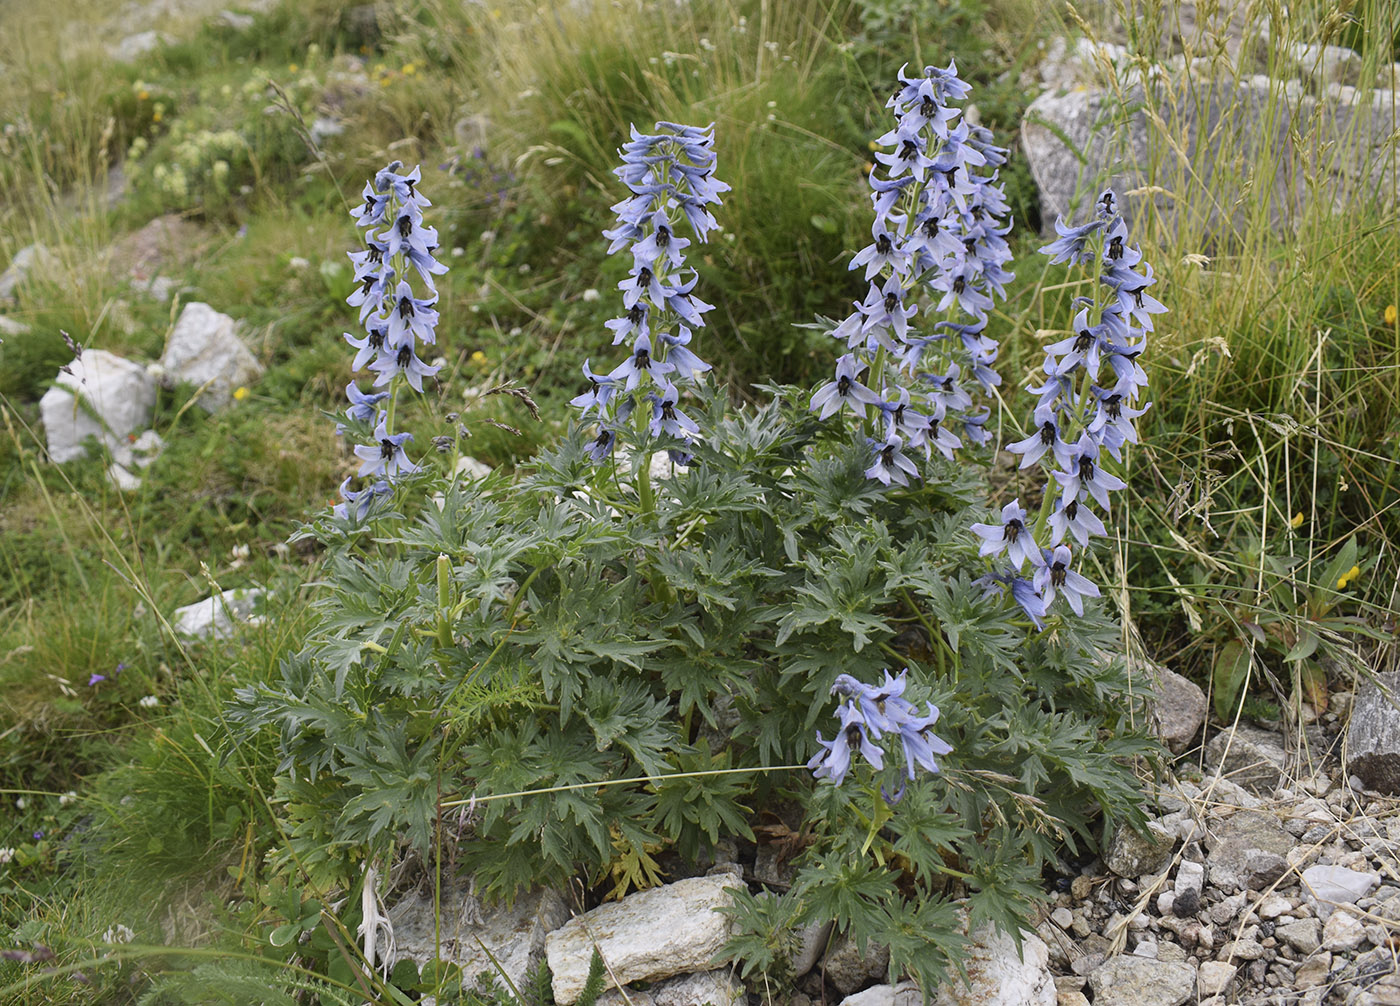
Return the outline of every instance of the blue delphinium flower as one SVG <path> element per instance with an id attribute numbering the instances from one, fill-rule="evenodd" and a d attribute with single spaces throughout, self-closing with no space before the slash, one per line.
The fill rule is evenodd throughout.
<path id="1" fill-rule="evenodd" d="M 878 685 L 868 685 L 847 674 L 838 675 L 830 694 L 841 696 L 841 702 L 834 714 L 842 725 L 833 740 L 827 742 L 819 732 L 815 738 L 822 749 L 806 763 L 816 778 L 830 778 L 835 785 L 840 785 L 849 771 L 854 753 L 858 751 L 877 772 L 883 770 L 885 751 L 875 742 L 887 735 L 898 737 L 906 765 L 898 790 L 892 795 L 882 789 L 891 805 L 901 799 L 907 782 L 914 779 L 918 766 L 937 774 L 940 769 L 935 757 L 951 753 L 953 747 L 930 731 L 939 716 L 939 710 L 931 702 L 927 703 L 927 713 L 921 716 L 916 706 L 904 697 L 907 669 L 896 678 L 885 669 L 883 682 Z"/>
<path id="2" fill-rule="evenodd" d="M 584 364 L 591 389 L 571 400 L 585 414 L 596 412 L 597 435 L 586 451 L 597 463 L 609 457 L 642 395 L 652 406 L 630 432 L 639 439 L 667 435 L 690 445 L 700 438 L 699 425 L 669 417 L 685 415 L 675 407 L 684 385 L 696 382 L 711 367 L 690 348 L 694 330 L 705 326 L 704 315 L 714 308 L 694 294 L 699 275 L 685 264 L 685 251 L 693 241 L 678 232 L 678 224 L 688 228 L 696 242 L 705 243 L 718 224 L 708 207 L 718 204 L 729 186 L 714 176 L 713 124 L 704 128 L 658 121 L 655 134 L 642 134 L 633 125 L 629 140 L 620 150 L 622 165 L 613 171 L 631 194 L 612 207 L 618 224 L 602 233 L 609 240 L 608 255 L 629 250 L 633 261 L 628 277 L 617 285 L 623 296 L 624 314 L 606 323 L 616 345 L 631 345 L 630 356 L 601 380 Z"/>
<path id="3" fill-rule="evenodd" d="M 1032 551 L 1008 552 L 1015 569 L 994 572 L 980 581 L 992 592 L 1007 590 L 1038 627 L 1053 603 L 1062 596 L 1073 613 L 1082 615 L 1084 598 L 1101 596 L 1097 585 L 1072 567 L 1073 555 L 1066 538 L 1085 548 L 1093 537 L 1105 535 L 1110 494 L 1127 487 L 1123 479 L 1102 467 L 1107 457 L 1121 462 L 1124 446 L 1139 441 L 1134 421 L 1148 410 L 1150 403 L 1137 404 L 1148 377 L 1139 362 L 1154 318 L 1167 309 L 1144 291 L 1155 283 L 1150 265 L 1143 263 L 1141 250 L 1130 245 L 1115 193 L 1107 189 L 1095 202 L 1096 219 L 1075 227 L 1056 221 L 1057 238 L 1041 250 L 1055 262 L 1095 266 L 1101 296 L 1076 298 L 1071 334 L 1045 346 L 1044 382 L 1029 389 L 1037 398 L 1031 435 L 1007 447 L 1022 456 L 1021 469 L 1040 464 L 1048 473 L 1039 517 L 1032 522 L 1016 500 L 1003 509 L 1003 533 L 998 539 L 996 525 L 973 524 L 981 556 L 999 556 L 1006 538 L 1025 539 Z M 1031 580 L 1014 575 L 1028 560 L 1035 569 Z M 1033 539 L 1047 540 L 1050 548 L 1042 551 Z M 1007 514 L 1020 523 L 1013 529 Z"/>
<path id="4" fill-rule="evenodd" d="M 347 301 L 358 309 L 365 334 L 344 336 L 356 353 L 351 368 L 355 371 L 368 370 L 376 374 L 373 387 L 386 389 L 365 394 L 353 380 L 345 389 L 351 405 L 345 414 L 353 421 L 376 424 L 373 444 L 355 446 L 354 451 L 363 463 L 356 476 L 373 481 L 356 491 L 347 478 L 340 488 L 343 502 L 332 511 L 340 519 L 364 520 L 376 500 L 392 493 L 395 480 L 418 469 L 402 449 L 412 435 L 392 432 L 394 406 L 399 388 L 405 384 L 421 394 L 424 378 L 435 376 L 439 368 L 425 363 L 418 356 L 418 345 L 434 345 L 439 317 L 434 277 L 446 273 L 446 266 L 436 260 L 438 233 L 423 223 L 423 209 L 432 204 L 418 189 L 420 169 L 401 174 L 402 163 L 396 161 L 381 169 L 364 189 L 364 203 L 350 211 L 358 226 L 366 229 L 364 250 L 348 254 L 355 268 L 356 288 Z M 409 280 L 410 270 L 427 290 L 421 298 Z M 378 408 L 387 399 L 387 409 Z M 340 423 L 337 434 L 347 427 Z"/>
<path id="5" fill-rule="evenodd" d="M 986 316 L 1012 276 L 1004 267 L 1012 258 L 1002 221 L 1009 210 L 996 173 L 1007 153 L 992 143 L 989 131 L 957 121 L 962 111 L 949 103 L 963 100 L 970 90 L 951 62 L 947 68 L 927 67 L 919 77 L 900 71 L 900 86 L 888 103 L 896 124 L 876 140 L 875 168 L 868 175 L 874 212 L 871 243 L 852 257 L 850 269 L 863 269 L 869 292 L 829 333 L 850 351 L 839 358 L 836 377 L 813 394 L 810 408 L 826 420 L 847 403 L 864 418 L 866 405 L 879 404 L 886 416 L 901 404 L 929 422 L 918 431 L 874 430 L 868 420 L 864 432 L 873 456 L 866 475 L 887 484 L 905 484 L 903 465 L 891 467 L 891 437 L 901 437 L 905 448 L 922 447 L 926 458 L 935 450 L 950 459 L 963 443 L 952 429 L 964 429 L 972 442 L 985 443 L 984 417 L 973 409 L 972 395 L 955 387 L 958 374 L 969 374 L 988 392 L 1001 382 L 995 370 L 998 343 L 985 336 Z M 928 317 L 955 310 L 971 317 L 971 323 L 929 322 Z M 864 386 L 854 375 L 868 371 Z"/>

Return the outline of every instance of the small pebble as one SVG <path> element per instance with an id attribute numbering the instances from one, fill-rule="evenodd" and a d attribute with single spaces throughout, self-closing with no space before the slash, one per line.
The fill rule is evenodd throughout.
<path id="1" fill-rule="evenodd" d="M 1189 888 L 1176 895 L 1172 908 L 1173 914 L 1180 918 L 1186 918 L 1194 916 L 1200 910 L 1201 898 L 1198 891 Z"/>
<path id="2" fill-rule="evenodd" d="M 1056 925 L 1062 929 L 1068 929 L 1073 921 L 1073 913 L 1067 908 L 1061 907 L 1054 910 L 1051 914 L 1050 918 Z"/>

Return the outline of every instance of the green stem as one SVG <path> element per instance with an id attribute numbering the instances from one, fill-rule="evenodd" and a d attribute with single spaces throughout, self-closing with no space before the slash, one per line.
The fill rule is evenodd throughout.
<path id="1" fill-rule="evenodd" d="M 439 553 L 436 562 L 437 598 L 438 602 L 437 623 L 437 637 L 439 645 L 446 649 L 454 645 L 448 613 L 451 607 L 451 565 L 447 555 Z"/>

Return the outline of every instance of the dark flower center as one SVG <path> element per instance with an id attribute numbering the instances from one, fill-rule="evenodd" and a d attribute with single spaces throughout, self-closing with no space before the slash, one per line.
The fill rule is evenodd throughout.
<path id="1" fill-rule="evenodd" d="M 1077 513 L 1079 506 L 1077 499 L 1072 499 L 1064 508 L 1064 512 L 1067 520 L 1071 522 L 1075 521 L 1077 517 Z"/>
<path id="2" fill-rule="evenodd" d="M 1143 308 L 1143 289 L 1139 288 L 1132 291 L 1135 302 L 1135 306 L 1138 308 Z"/>
<path id="3" fill-rule="evenodd" d="M 850 377 L 843 375 L 837 380 L 837 391 L 839 395 L 846 396 L 850 394 L 853 383 Z"/>
<path id="4" fill-rule="evenodd" d="M 1073 346 L 1073 350 L 1079 353 L 1083 353 L 1087 351 L 1094 341 L 1094 337 L 1091 332 L 1086 329 L 1079 332 Z"/>
<path id="5" fill-rule="evenodd" d="M 613 438 L 612 432 L 606 429 L 601 429 L 594 441 L 594 445 L 604 450 L 611 445 Z"/>
<path id="6" fill-rule="evenodd" d="M 673 403 L 667 402 L 663 402 L 661 408 L 661 414 L 663 421 L 673 422 L 676 420 L 676 416 Z"/>
<path id="7" fill-rule="evenodd" d="M 406 213 L 400 216 L 398 222 L 398 229 L 401 237 L 406 238 L 409 236 L 412 230 L 412 221 L 410 215 Z"/>
<path id="8" fill-rule="evenodd" d="M 381 330 L 370 330 L 368 337 L 368 345 L 375 349 L 379 350 L 383 348 L 385 343 L 385 332 Z"/>
<path id="9" fill-rule="evenodd" d="M 1095 467 L 1094 460 L 1088 456 L 1081 456 L 1078 463 L 1080 477 L 1084 482 L 1092 481 L 1094 477 Z"/>
<path id="10" fill-rule="evenodd" d="M 1065 583 L 1066 575 L 1066 564 L 1058 561 L 1052 564 L 1050 571 L 1050 580 L 1051 584 L 1057 587 L 1061 586 Z"/>
<path id="11" fill-rule="evenodd" d="M 656 243 L 659 248 L 664 248 L 668 246 L 671 238 L 671 231 L 666 225 L 662 224 L 657 227 L 656 236 Z"/>
<path id="12" fill-rule="evenodd" d="M 368 261 L 377 265 L 382 264 L 383 258 L 383 254 L 380 248 L 371 245 L 368 250 Z"/>
<path id="13" fill-rule="evenodd" d="M 966 286 L 964 277 L 958 276 L 953 282 L 952 289 L 955 294 L 960 294 L 964 292 Z"/>
<path id="14" fill-rule="evenodd" d="M 415 313 L 412 297 L 406 296 L 400 299 L 398 306 L 398 310 L 400 317 L 405 319 L 413 317 Z"/>
<path id="15" fill-rule="evenodd" d="M 1121 417 L 1121 412 L 1122 394 L 1114 393 L 1107 397 L 1103 402 L 1104 409 L 1106 413 L 1110 418 L 1117 419 Z"/>
<path id="16" fill-rule="evenodd" d="M 950 186 L 954 185 L 956 181 L 957 165 L 949 169 L 944 172 L 947 182 Z"/>
<path id="17" fill-rule="evenodd" d="M 643 304 L 638 302 L 629 310 L 628 317 L 629 324 L 635 327 L 639 326 L 644 319 L 646 314 L 645 308 Z"/>
<path id="18" fill-rule="evenodd" d="M 911 140 L 905 140 L 902 145 L 900 153 L 900 159 L 905 160 L 911 160 L 917 157 L 919 152 L 917 144 Z"/>
<path id="19" fill-rule="evenodd" d="M 900 306 L 900 300 L 898 294 L 893 292 L 886 295 L 884 299 L 884 305 L 886 313 L 892 313 Z"/>
<path id="20" fill-rule="evenodd" d="M 1115 235 L 1110 241 L 1109 247 L 1107 252 L 1108 256 L 1111 260 L 1121 259 L 1124 253 L 1122 235 Z"/>
<path id="21" fill-rule="evenodd" d="M 881 451 L 882 461 L 887 465 L 892 464 L 894 455 L 897 449 L 895 445 L 886 445 Z"/>
<path id="22" fill-rule="evenodd" d="M 861 745 L 863 734 L 860 723 L 852 723 L 845 728 L 845 738 L 846 742 L 849 747 L 856 748 Z"/>
<path id="23" fill-rule="evenodd" d="M 1024 528 L 1024 523 L 1019 519 L 1013 518 L 1006 522 L 1004 528 L 1004 539 L 1009 542 L 1015 542 Z"/>
<path id="24" fill-rule="evenodd" d="M 1057 430 L 1053 421 L 1048 420 L 1042 424 L 1040 432 L 1040 439 L 1043 444 L 1049 446 L 1055 443 L 1057 436 Z"/>
<path id="25" fill-rule="evenodd" d="M 640 349 L 636 351 L 634 358 L 634 364 L 637 369 L 645 370 L 649 370 L 651 362 L 648 349 Z"/>
<path id="26" fill-rule="evenodd" d="M 931 239 L 936 238 L 939 232 L 940 222 L 939 218 L 935 217 L 931 217 L 923 223 L 923 229 L 926 236 Z"/>
<path id="27" fill-rule="evenodd" d="M 407 369 L 413 357 L 412 348 L 410 344 L 406 344 L 398 350 L 396 357 L 396 364 L 401 369 Z"/>
<path id="28" fill-rule="evenodd" d="M 644 288 L 649 286 L 653 278 L 653 274 L 649 267 L 644 267 L 639 271 L 636 282 L 636 287 L 639 289 Z"/>
<path id="29" fill-rule="evenodd" d="M 395 455 L 397 448 L 391 440 L 384 438 L 381 442 L 381 457 L 386 461 L 391 460 Z"/>
<path id="30" fill-rule="evenodd" d="M 368 295 L 376 281 L 377 277 L 373 276 L 367 276 L 362 281 L 362 292 L 364 295 Z"/>
<path id="31" fill-rule="evenodd" d="M 876 250 L 879 255 L 884 256 L 889 255 L 894 247 L 888 235 L 882 232 L 876 239 Z"/>
<path id="32" fill-rule="evenodd" d="M 925 95 L 920 104 L 919 113 L 924 119 L 933 119 L 937 113 L 937 106 L 930 96 Z"/>

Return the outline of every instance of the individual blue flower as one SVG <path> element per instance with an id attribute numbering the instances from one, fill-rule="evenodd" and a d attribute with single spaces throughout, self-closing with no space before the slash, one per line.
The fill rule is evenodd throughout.
<path id="1" fill-rule="evenodd" d="M 353 491 L 349 488 L 351 480 L 348 476 L 340 485 L 340 493 L 344 502 L 335 506 L 332 511 L 335 517 L 341 520 L 348 520 L 353 512 L 356 521 L 363 521 L 374 501 L 378 498 L 390 495 L 393 491 L 389 481 L 379 480 L 358 491 Z"/>
<path id="2" fill-rule="evenodd" d="M 440 371 L 440 366 L 426 364 L 417 356 L 411 343 L 406 343 L 393 352 L 381 355 L 369 368 L 379 374 L 372 385 L 376 387 L 388 385 L 397 377 L 402 375 L 416 392 L 423 393 L 422 378 L 435 376 Z"/>
<path id="3" fill-rule="evenodd" d="M 571 400 L 571 405 L 582 410 L 584 416 L 592 409 L 597 409 L 600 415 L 617 389 L 618 383 L 612 376 L 595 374 L 591 369 L 589 360 L 585 359 L 583 366 L 583 373 L 590 383 L 589 390 Z"/>
<path id="4" fill-rule="evenodd" d="M 865 417 L 866 406 L 877 404 L 881 397 L 874 391 L 859 382 L 859 374 L 867 368 L 864 363 L 859 363 L 853 354 L 845 354 L 838 359 L 835 380 L 822 386 L 813 394 L 810 404 L 811 411 L 819 411 L 819 419 L 825 420 L 847 404 L 859 415 Z"/>
<path id="5" fill-rule="evenodd" d="M 1041 561 L 1041 550 L 1034 540 L 1032 528 L 1026 523 L 1028 515 L 1026 510 L 1020 506 L 1019 499 L 1015 499 L 1001 509 L 1001 523 L 997 525 L 974 523 L 970 528 L 981 540 L 978 554 L 985 557 L 1000 555 L 1004 550 L 1016 569 L 1023 569 L 1027 562 L 1038 566 Z"/>
<path id="6" fill-rule="evenodd" d="M 351 210 L 351 215 L 360 227 L 369 227 L 383 222 L 384 211 L 390 197 L 387 193 L 377 192 L 368 181 L 363 192 L 364 203 Z"/>
<path id="7" fill-rule="evenodd" d="M 873 453 L 873 463 L 864 473 L 867 478 L 877 480 L 887 486 L 892 484 L 909 485 L 908 476 L 918 477 L 918 468 L 903 452 L 903 442 L 899 436 L 891 434 L 880 440 L 867 437 L 867 442 Z"/>
<path id="8" fill-rule="evenodd" d="M 1043 565 L 1035 572 L 1034 585 L 1045 601 L 1047 608 L 1057 596 L 1063 596 L 1076 615 L 1083 616 L 1083 599 L 1087 597 L 1100 597 L 1100 592 L 1097 586 L 1070 567 L 1072 557 L 1068 545 L 1060 544 L 1045 555 Z"/>
<path id="9" fill-rule="evenodd" d="M 400 281 L 395 289 L 395 300 L 388 319 L 388 345 L 396 349 L 403 346 L 414 338 L 429 344 L 435 343 L 435 328 L 439 321 L 439 314 L 435 309 L 436 299 L 416 298 L 408 283 Z"/>
<path id="10" fill-rule="evenodd" d="M 584 450 L 595 463 L 600 463 L 612 454 L 617 439 L 615 431 L 601 424 L 595 437 Z"/>
<path id="11" fill-rule="evenodd" d="M 1032 622 L 1038 630 L 1044 629 L 1044 620 L 1048 612 L 1048 603 L 1036 589 L 1032 581 L 1024 577 L 1014 576 L 1009 579 L 1013 599 Z"/>
<path id="12" fill-rule="evenodd" d="M 898 243 L 898 238 L 892 235 L 885 227 L 877 226 L 873 229 L 874 241 L 852 258 L 849 269 L 853 270 L 862 266 L 866 267 L 864 278 L 869 281 L 887 267 L 896 275 L 903 275 L 907 272 L 912 260 L 912 253 Z"/>
<path id="13" fill-rule="evenodd" d="M 818 732 L 817 740 L 822 749 L 806 764 L 816 778 L 829 777 L 835 785 L 840 785 L 850 768 L 853 753 L 858 751 L 877 771 L 883 769 L 884 751 L 872 741 L 858 706 L 842 704 L 836 714 L 841 722 L 841 727 L 832 741 L 828 742 Z"/>
<path id="14" fill-rule="evenodd" d="M 675 370 L 674 364 L 656 360 L 652 356 L 652 342 L 646 334 L 640 334 L 634 342 L 632 354 L 608 375 L 614 380 L 623 382 L 626 391 L 632 391 L 645 379 L 655 382 L 661 377 Z"/>
<path id="15" fill-rule="evenodd" d="M 346 412 L 347 417 L 353 421 L 364 423 L 376 422 L 378 411 L 376 407 L 378 403 L 389 397 L 389 392 L 379 392 L 365 393 L 360 391 L 356 383 L 352 382 L 346 386 L 346 393 L 351 405 Z M 344 423 L 336 426 L 336 435 L 343 435 L 345 428 Z"/>
<path id="16" fill-rule="evenodd" d="M 908 320 L 918 313 L 918 304 L 906 306 L 904 302 L 906 294 L 898 275 L 891 275 L 879 289 L 872 282 L 866 300 L 859 308 L 865 316 L 862 328 L 867 337 L 887 327 L 901 341 L 906 338 L 908 330 Z M 884 338 L 879 341 L 892 351 L 897 351 L 897 347 Z"/>
<path id="17" fill-rule="evenodd" d="M 1102 520 L 1095 514 L 1086 503 L 1082 503 L 1078 498 L 1062 496 L 1048 519 L 1052 534 L 1050 545 L 1058 545 L 1068 535 L 1073 537 L 1081 546 L 1087 546 L 1090 536 L 1105 536 L 1107 532 Z"/>
<path id="18" fill-rule="evenodd" d="M 387 432 L 385 422 L 381 420 L 374 431 L 375 445 L 357 445 L 353 451 L 364 462 L 357 473 L 359 478 L 372 477 L 393 481 L 398 475 L 416 472 L 420 469 L 409 460 L 403 449 L 403 444 L 412 440 L 412 434 L 406 432 L 392 435 Z"/>
<path id="19" fill-rule="evenodd" d="M 674 371 L 679 379 L 694 381 L 699 374 L 712 370 L 711 365 L 701 359 L 688 348 L 692 338 L 692 331 L 681 325 L 677 334 L 662 333 L 658 339 L 666 348 L 666 361 L 674 367 Z"/>
<path id="20" fill-rule="evenodd" d="M 1079 264 L 1087 260 L 1086 246 L 1089 238 L 1104 228 L 1104 221 L 1100 219 L 1091 220 L 1084 224 L 1072 227 L 1065 224 L 1063 217 L 1057 217 L 1054 225 L 1058 238 L 1040 249 L 1040 253 L 1051 256 L 1051 265 L 1064 263 Z"/>
<path id="21" fill-rule="evenodd" d="M 931 729 L 940 716 L 939 709 L 930 702 L 927 705 L 927 713 L 924 717 L 910 716 L 902 719 L 897 727 L 907 766 L 907 780 L 914 780 L 916 767 L 922 767 L 932 773 L 940 773 L 940 768 L 934 757 L 952 753 L 952 745 L 932 733 Z"/>
<path id="22" fill-rule="evenodd" d="M 386 321 L 371 318 L 366 325 L 366 335 L 357 337 L 345 332 L 344 338 L 357 352 L 351 364 L 352 371 L 360 371 L 370 362 L 384 353 L 388 347 L 388 325 Z"/>
<path id="23" fill-rule="evenodd" d="M 1057 411 L 1052 407 L 1038 406 L 1033 414 L 1037 427 L 1026 439 L 1006 445 L 1006 450 L 1023 456 L 1019 468 L 1024 469 L 1033 465 L 1048 452 L 1061 465 L 1068 466 L 1073 456 L 1073 448 L 1062 439 Z"/>
<path id="24" fill-rule="evenodd" d="M 660 396 L 654 394 L 647 396 L 652 404 L 653 413 L 649 428 L 652 436 L 657 437 L 664 433 L 678 439 L 689 441 L 699 436 L 698 426 L 683 412 L 677 408 L 679 393 L 674 384 L 668 381 L 662 387 Z"/>
<path id="25" fill-rule="evenodd" d="M 651 217 L 652 231 L 646 238 L 633 247 L 634 263 L 635 268 L 646 266 L 656 271 L 658 263 L 663 260 L 672 268 L 679 268 L 683 262 L 683 251 L 690 243 L 689 239 L 684 238 L 675 233 L 672 223 L 663 210 L 656 210 Z"/>
<path id="26" fill-rule="evenodd" d="M 1083 498 L 1087 495 L 1096 500 L 1106 511 L 1109 507 L 1108 492 L 1125 488 L 1127 484 L 1098 465 L 1099 447 L 1086 430 L 1074 446 L 1074 455 L 1066 471 L 1056 471 L 1052 473 L 1063 489 L 1066 498 Z"/>

